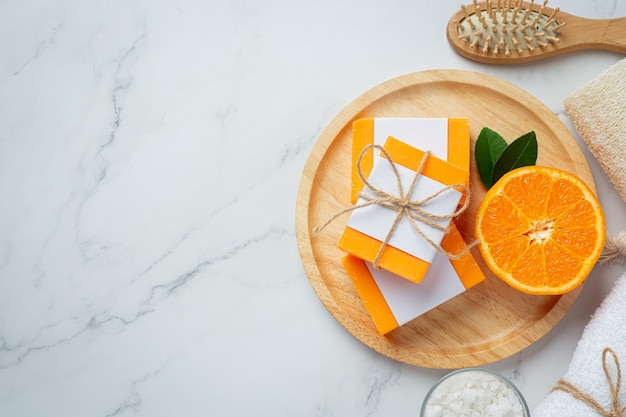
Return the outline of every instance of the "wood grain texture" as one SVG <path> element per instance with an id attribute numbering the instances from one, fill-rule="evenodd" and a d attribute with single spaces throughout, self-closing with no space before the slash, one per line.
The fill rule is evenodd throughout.
<path id="1" fill-rule="evenodd" d="M 479 62 L 493 64 L 516 64 L 544 59 L 571 52 L 589 49 L 599 49 L 622 53 L 626 53 L 626 17 L 607 19 L 588 19 L 569 14 L 559 10 L 557 17 L 557 23 L 563 22 L 567 23 L 561 30 L 558 43 L 551 43 L 544 48 L 536 48 L 533 52 L 526 50 L 520 52 L 512 51 L 508 57 L 502 52 L 495 54 L 490 51 L 485 51 L 477 47 L 470 47 L 469 43 L 463 39 L 459 39 L 457 28 L 457 22 L 462 22 L 465 17 L 465 13 L 459 9 L 449 20 L 446 31 L 447 39 L 455 51 L 466 58 Z M 534 11 L 539 12 L 542 7 L 540 2 L 531 5 L 525 2 L 524 10 L 529 7 Z M 467 14 L 472 15 L 476 10 L 473 3 L 466 6 Z M 547 7 L 542 10 L 544 15 L 551 15 L 554 9 Z M 486 10 L 486 3 L 476 3 L 481 10 Z"/>
<path id="2" fill-rule="evenodd" d="M 544 336 L 566 313 L 578 296 L 581 287 L 563 296 L 530 296 L 510 288 L 489 271 L 476 248 L 472 252 L 487 278 L 484 282 L 384 336 L 378 333 L 341 263 L 343 252 L 336 247 L 348 216 L 338 219 L 318 234 L 312 235 L 311 230 L 325 221 L 332 215 L 350 205 L 350 166 L 352 121 L 364 117 L 443 117 L 466 118 L 470 120 L 472 148 L 482 127 L 489 126 L 510 141 L 531 130 L 536 132 L 539 145 L 537 164 L 558 167 L 577 175 L 595 191 L 593 177 L 582 152 L 568 130 L 548 108 L 532 96 L 508 82 L 479 73 L 456 70 L 431 70 L 405 75 L 383 83 L 357 98 L 332 120 L 316 142 L 304 167 L 297 198 L 296 213 L 297 240 L 304 268 L 317 295 L 335 319 L 360 341 L 380 353 L 401 362 L 431 368 L 460 368 L 490 363 L 514 354 Z M 475 211 L 486 191 L 480 182 L 472 151 L 471 186 L 473 195 L 469 208 L 457 221 L 458 228 L 467 240 L 472 239 Z"/>

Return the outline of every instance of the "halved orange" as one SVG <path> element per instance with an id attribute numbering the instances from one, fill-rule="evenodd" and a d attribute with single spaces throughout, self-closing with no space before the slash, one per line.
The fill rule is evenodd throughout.
<path id="1" fill-rule="evenodd" d="M 541 295 L 562 294 L 572 290 L 584 282 L 603 250 L 606 235 L 604 214 L 598 199 L 584 182 L 574 175 L 558 169 L 538 166 L 527 166 L 510 171 L 488 190 L 476 213 L 475 236 L 479 241 L 479 249 L 487 265 L 494 274 L 511 286 L 525 293 Z"/>

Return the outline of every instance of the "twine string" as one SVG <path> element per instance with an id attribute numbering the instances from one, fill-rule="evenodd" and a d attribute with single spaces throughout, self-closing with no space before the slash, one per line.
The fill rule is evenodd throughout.
<path id="1" fill-rule="evenodd" d="M 608 233 L 607 233 L 606 237 L 605 246 L 601 255 L 598 261 L 600 264 L 608 262 L 616 262 L 622 265 L 626 256 L 626 231 L 622 231 L 615 237 Z"/>
<path id="2" fill-rule="evenodd" d="M 604 372 L 609 386 L 611 397 L 611 409 L 607 411 L 590 395 L 568 381 L 561 378 L 552 390 L 553 391 L 559 390 L 568 393 L 573 397 L 585 403 L 603 417 L 622 417 L 626 411 L 626 406 L 619 408 L 619 394 L 621 387 L 621 367 L 617 356 L 613 349 L 606 347 L 602 353 L 602 363 Z M 614 381 L 610 374 L 607 362 L 607 355 L 610 354 L 614 362 L 616 369 L 616 379 Z"/>
<path id="3" fill-rule="evenodd" d="M 400 175 L 397 168 L 384 148 L 375 144 L 369 144 L 361 151 L 357 160 L 357 171 L 359 176 L 369 193 L 360 192 L 358 196 L 363 202 L 340 211 L 329 218 L 325 223 L 313 229 L 314 234 L 318 233 L 340 216 L 355 210 L 375 205 L 381 206 L 395 211 L 396 215 L 378 250 L 372 265 L 377 269 L 383 250 L 388 244 L 402 218 L 406 217 L 413 228 L 425 241 L 439 252 L 454 260 L 458 260 L 477 244 L 477 241 L 467 244 L 459 253 L 451 253 L 447 251 L 431 239 L 420 229 L 419 222 L 441 231 L 448 231 L 438 221 L 454 218 L 464 212 L 469 204 L 470 190 L 465 184 L 454 184 L 443 187 L 434 193 L 421 199 L 411 200 L 411 196 L 431 152 L 425 152 L 406 192 L 404 191 Z M 396 180 L 397 195 L 391 194 L 371 184 L 364 175 L 361 166 L 363 156 L 371 149 L 378 149 L 391 166 Z M 429 212 L 422 207 L 429 202 L 448 190 L 461 188 L 467 194 L 463 204 L 450 214 L 437 214 Z"/>

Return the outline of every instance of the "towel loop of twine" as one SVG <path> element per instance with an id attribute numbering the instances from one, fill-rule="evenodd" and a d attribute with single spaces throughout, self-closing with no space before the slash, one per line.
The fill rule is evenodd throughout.
<path id="1" fill-rule="evenodd" d="M 622 265 L 626 256 L 626 231 L 622 231 L 615 237 L 607 233 L 606 237 L 605 246 L 601 255 L 598 261 L 600 264 L 608 262 L 616 262 Z"/>
<path id="2" fill-rule="evenodd" d="M 361 192 L 359 196 L 364 202 L 343 210 L 330 217 L 324 224 L 313 229 L 313 234 L 317 234 L 337 218 L 352 211 L 374 205 L 382 206 L 395 211 L 396 215 L 390 228 L 380 246 L 373 262 L 374 267 L 377 268 L 382 252 L 387 245 L 400 221 L 403 217 L 407 218 L 415 231 L 429 244 L 439 252 L 445 254 L 449 259 L 458 260 L 463 256 L 474 246 L 479 242 L 476 241 L 468 244 L 458 253 L 450 253 L 434 242 L 419 228 L 418 223 L 422 223 L 441 231 L 448 231 L 445 227 L 441 226 L 437 221 L 454 218 L 464 212 L 469 205 L 470 191 L 465 184 L 454 184 L 446 186 L 431 195 L 419 200 L 411 200 L 410 197 L 427 160 L 431 153 L 426 151 L 408 189 L 405 194 L 402 184 L 400 175 L 395 164 L 382 146 L 375 144 L 369 144 L 360 152 L 357 162 L 357 172 L 364 185 L 374 196 Z M 371 184 L 365 177 L 361 168 L 361 164 L 364 154 L 371 149 L 378 149 L 391 166 L 396 179 L 397 195 L 391 194 Z M 464 203 L 452 213 L 442 215 L 431 213 L 423 209 L 423 205 L 450 189 L 462 189 L 466 195 Z"/>
<path id="3" fill-rule="evenodd" d="M 602 359 L 603 369 L 610 389 L 611 399 L 611 409 L 607 411 L 590 395 L 583 391 L 564 379 L 560 379 L 552 390 L 553 391 L 559 390 L 568 393 L 578 400 L 582 401 L 603 417 L 622 417 L 626 410 L 626 406 L 619 408 L 619 393 L 621 386 L 621 369 L 619 361 L 615 352 L 611 348 L 607 347 L 602 351 Z M 614 382 L 608 370 L 607 359 L 607 354 L 611 355 L 615 364 L 617 374 Z"/>

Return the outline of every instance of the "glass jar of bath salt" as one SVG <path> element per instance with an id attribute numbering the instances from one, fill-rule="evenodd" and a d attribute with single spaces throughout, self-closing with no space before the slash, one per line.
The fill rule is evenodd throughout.
<path id="1" fill-rule="evenodd" d="M 451 372 L 439 380 L 430 390 L 427 394 L 422 405 L 421 417 L 529 417 L 530 413 L 526 402 L 518 388 L 506 378 L 491 371 L 475 368 L 468 368 Z"/>

